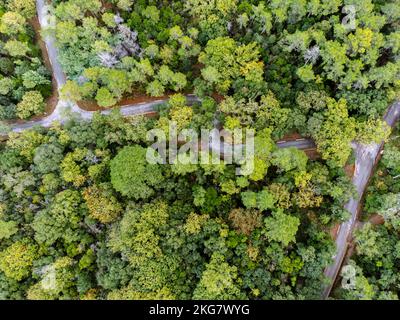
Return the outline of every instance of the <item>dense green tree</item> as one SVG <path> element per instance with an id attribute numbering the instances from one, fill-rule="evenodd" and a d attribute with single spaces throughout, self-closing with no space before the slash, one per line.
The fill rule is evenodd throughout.
<path id="1" fill-rule="evenodd" d="M 350 143 L 354 139 L 356 134 L 354 118 L 349 117 L 346 105 L 346 101 L 342 99 L 338 101 L 329 98 L 327 101 L 327 110 L 322 115 L 314 116 L 309 120 L 309 131 L 315 139 L 323 158 L 330 161 L 334 165 L 340 166 L 346 162 L 351 152 L 351 147 Z"/>
<path id="2" fill-rule="evenodd" d="M 259 54 L 256 42 L 248 45 L 238 46 L 233 39 L 226 37 L 213 39 L 209 41 L 204 51 L 199 55 L 199 61 L 205 65 L 202 74 L 204 80 L 217 89 L 217 91 L 223 94 L 228 92 L 231 87 L 239 84 L 240 80 L 246 80 L 240 85 L 246 85 L 246 82 L 250 83 L 259 84 L 262 82 L 263 68 L 263 63 L 259 61 Z"/>
<path id="3" fill-rule="evenodd" d="M 112 94 L 107 88 L 103 87 L 98 90 L 96 96 L 96 100 L 101 107 L 109 107 L 115 105 L 117 101 L 113 96 Z"/>
<path id="4" fill-rule="evenodd" d="M 265 219 L 265 234 L 269 240 L 281 242 L 286 247 L 290 242 L 296 242 L 295 236 L 298 230 L 300 223 L 298 218 L 284 213 L 282 209 L 279 209 L 272 213 L 272 216 Z"/>
<path id="5" fill-rule="evenodd" d="M 281 170 L 286 171 L 284 172 L 290 171 L 295 169 L 301 171 L 305 170 L 307 165 L 308 159 L 304 152 L 295 148 L 286 148 L 284 149 L 280 149 L 276 150 L 273 154 L 273 159 L 272 157 L 271 163 L 276 166 Z"/>
<path id="6" fill-rule="evenodd" d="M 135 199 L 145 199 L 151 196 L 154 192 L 154 188 L 162 181 L 163 177 L 161 172 L 161 168 L 157 165 L 148 163 L 146 159 L 146 149 L 138 145 L 124 147 L 110 163 L 111 173 L 111 181 L 114 188 L 123 195 Z"/>
<path id="7" fill-rule="evenodd" d="M 14 243 L 6 249 L 0 252 L 0 270 L 8 277 L 15 280 L 19 281 L 23 279 L 28 277 L 31 273 L 34 259 L 37 257 L 37 246 L 33 244 L 27 239 L 24 239 Z"/>
<path id="8" fill-rule="evenodd" d="M 17 233 L 18 229 L 17 227 L 17 223 L 13 221 L 7 221 L 0 220 L 0 240 L 10 238 L 13 234 Z"/>
<path id="9" fill-rule="evenodd" d="M 383 196 L 381 208 L 379 208 L 378 213 L 382 215 L 387 222 L 390 223 L 397 231 L 400 227 L 400 194 L 389 193 L 384 195 Z"/>
<path id="10" fill-rule="evenodd" d="M 79 86 L 74 82 L 69 80 L 66 83 L 62 88 L 60 92 L 60 95 L 62 99 L 66 100 L 77 101 L 81 100 L 81 94 Z"/>
<path id="11" fill-rule="evenodd" d="M 4 46 L 4 48 L 8 53 L 11 57 L 22 57 L 26 56 L 30 49 L 27 43 L 16 40 L 9 40 Z"/>
<path id="12" fill-rule="evenodd" d="M 82 236 L 79 231 L 81 218 L 83 211 L 81 203 L 81 197 L 77 191 L 70 190 L 66 190 L 59 193 L 55 196 L 54 201 L 49 208 L 39 212 L 35 217 L 33 222 L 32 227 L 35 232 L 35 239 L 38 243 L 48 245 L 54 244 L 57 240 L 61 239 L 68 243 L 79 241 L 81 236 Z"/>
<path id="13" fill-rule="evenodd" d="M 26 21 L 24 17 L 20 14 L 17 12 L 13 12 L 9 11 L 9 12 L 4 13 L 1 18 L 0 25 L 0 32 L 8 35 L 12 35 L 20 33 L 24 31 L 24 26 Z"/>
<path id="14" fill-rule="evenodd" d="M 18 117 L 22 119 L 26 119 L 33 115 L 35 115 L 43 112 L 44 110 L 44 101 L 42 96 L 40 92 L 36 91 L 29 91 L 24 94 L 24 95 L 21 102 L 17 104 L 17 113 Z"/>
<path id="15" fill-rule="evenodd" d="M 114 221 L 119 215 L 122 210 L 121 206 L 117 199 L 113 194 L 111 185 L 106 184 L 102 184 L 99 186 L 95 186 L 87 188 L 83 193 L 84 198 L 88 207 L 89 213 L 92 217 L 98 220 L 103 223 L 109 223 Z"/>
<path id="16" fill-rule="evenodd" d="M 26 18 L 31 18 L 35 15 L 36 9 L 35 1 L 33 0 L 10 0 L 12 1 L 8 1 L 8 7 L 11 11 L 18 12 Z"/>
<path id="17" fill-rule="evenodd" d="M 74 279 L 76 276 L 74 261 L 69 257 L 62 257 L 57 259 L 54 263 L 43 267 L 44 276 L 40 281 L 30 287 L 27 292 L 27 298 L 30 300 L 43 300 L 66 299 L 71 299 L 77 296 L 74 287 Z"/>
<path id="18" fill-rule="evenodd" d="M 32 162 L 36 165 L 35 169 L 41 173 L 45 174 L 50 172 L 57 171 L 59 168 L 60 163 L 63 158 L 63 149 L 61 146 L 53 144 L 44 144 L 35 149 L 35 154 Z"/>
<path id="19" fill-rule="evenodd" d="M 206 266 L 206 268 L 203 272 L 200 280 L 193 294 L 193 299 L 213 300 L 236 299 L 241 299 L 245 296 L 241 291 L 238 282 L 237 268 L 228 264 L 225 260 L 223 255 L 216 253 L 214 253 L 211 258 L 210 262 Z"/>

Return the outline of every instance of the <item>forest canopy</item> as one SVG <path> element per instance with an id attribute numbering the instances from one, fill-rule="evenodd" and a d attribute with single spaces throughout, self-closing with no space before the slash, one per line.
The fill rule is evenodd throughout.
<path id="1" fill-rule="evenodd" d="M 64 96 L 77 100 L 95 101 L 100 107 L 112 107 L 132 95 L 143 94 L 158 96 L 174 92 L 194 92 L 199 98 L 218 93 L 231 102 L 222 111 L 224 125 L 229 127 L 258 125 L 248 120 L 253 116 L 261 122 L 260 126 L 273 127 L 274 136 L 281 137 L 286 133 L 295 131 L 315 139 L 322 158 L 342 167 L 351 153 L 349 141 L 356 140 L 366 143 L 387 137 L 387 131 L 379 119 L 385 111 L 387 105 L 398 96 L 399 78 L 399 37 L 398 25 L 399 13 L 397 1 L 358 1 L 354 0 L 320 1 L 254 1 L 222 0 L 205 2 L 196 0 L 176 1 L 137 0 L 132 3 L 117 1 L 106 6 L 98 0 L 68 0 L 54 3 L 57 24 L 54 30 L 60 52 L 60 61 L 69 79 L 63 91 Z"/>
<path id="2" fill-rule="evenodd" d="M 335 257 L 334 230 L 350 217 L 344 206 L 356 193 L 351 182 L 354 159 L 352 144 L 368 145 L 388 140 L 377 173 L 365 198 L 364 212 L 381 215 L 386 222 L 381 226 L 366 222 L 355 233 L 355 254 L 342 270 L 343 285 L 334 292 L 334 298 L 357 299 L 398 299 L 399 283 L 397 268 L 399 261 L 400 200 L 399 196 L 400 156 L 397 136 L 382 119 L 389 105 L 399 97 L 400 51 L 400 5 L 398 0 L 215 0 L 211 1 L 193 0 L 50 0 L 49 13 L 55 17 L 55 25 L 39 31 L 35 29 L 36 9 L 34 0 L 0 0 L 0 120 L 26 119 L 45 113 L 52 90 L 50 73 L 44 66 L 45 53 L 40 50 L 39 36 L 54 36 L 60 64 L 68 80 L 60 90 L 60 100 L 95 111 L 90 121 L 70 113 L 48 127 L 37 126 L 20 132 L 9 132 L 7 140 L 0 144 L 0 299 L 305 299 L 319 299 L 326 280 L 324 273 Z M 255 136 L 254 169 L 249 173 L 244 163 L 150 163 L 146 154 L 152 144 L 148 136 L 150 129 L 164 133 L 167 145 L 171 145 L 171 122 L 181 131 L 200 133 L 203 129 L 252 130 Z M 134 102 L 143 102 L 169 97 L 151 116 L 123 116 L 118 107 Z M 292 147 L 283 149 L 280 144 L 293 136 L 315 142 L 315 149 L 305 151 Z M 97 112 L 112 108 L 107 115 Z"/>

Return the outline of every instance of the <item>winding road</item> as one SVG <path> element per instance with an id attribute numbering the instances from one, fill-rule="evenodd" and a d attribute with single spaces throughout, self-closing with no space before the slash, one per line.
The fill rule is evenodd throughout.
<path id="1" fill-rule="evenodd" d="M 353 148 L 356 154 L 355 171 L 352 181 L 357 191 L 358 196 L 357 199 L 352 198 L 345 206 L 345 209 L 351 213 L 351 218 L 347 221 L 341 224 L 336 240 L 336 245 L 337 251 L 334 257 L 334 261 L 325 271 L 325 276 L 330 279 L 330 283 L 324 287 L 322 297 L 324 299 L 328 298 L 339 272 L 348 248 L 350 237 L 351 236 L 357 220 L 361 202 L 369 180 L 374 170 L 375 165 L 379 157 L 381 149 L 383 148 L 384 143 L 383 140 L 380 144 L 363 145 L 354 143 Z M 393 127 L 400 117 L 400 101 L 392 104 L 383 118 L 390 127 Z"/>
<path id="2" fill-rule="evenodd" d="M 89 120 L 93 117 L 94 112 L 83 110 L 74 101 L 59 100 L 53 112 L 48 116 L 37 120 L 24 122 L 11 125 L 11 131 L 18 132 L 37 126 L 42 126 L 47 127 L 51 126 L 54 121 L 58 121 L 63 124 L 66 119 L 65 115 L 67 110 L 79 115 L 82 119 Z M 58 51 L 55 44 L 55 38 L 51 33 L 47 33 L 43 38 L 46 47 L 54 78 L 57 86 L 58 92 L 66 82 L 66 77 L 58 60 Z M 123 116 L 130 116 L 150 114 L 156 111 L 158 106 L 165 103 L 167 99 L 158 100 L 123 106 L 118 108 Z M 46 4 L 46 0 L 36 0 L 36 4 L 38 19 L 42 30 L 54 27 L 54 18 L 50 12 L 50 7 Z M 299 149 L 314 149 L 315 145 L 313 141 L 308 139 L 299 139 L 291 141 L 277 141 L 277 147 L 282 148 L 295 147 Z M 195 95 L 187 95 L 186 97 L 189 105 L 200 100 Z M 113 110 L 110 109 L 101 111 L 101 114 L 108 114 Z M 219 148 L 214 144 L 210 146 L 213 150 Z"/>
<path id="3" fill-rule="evenodd" d="M 65 112 L 69 110 L 76 114 L 79 114 L 82 119 L 89 120 L 93 117 L 94 112 L 84 110 L 80 108 L 75 102 L 66 100 L 59 100 L 53 112 L 48 116 L 37 120 L 24 122 L 11 125 L 11 130 L 17 132 L 18 132 L 37 126 L 49 127 L 54 121 L 58 121 L 63 124 L 66 119 Z M 58 51 L 55 44 L 55 38 L 50 32 L 43 37 L 43 40 L 47 50 L 50 63 L 52 68 L 52 72 L 57 86 L 57 90 L 60 91 L 60 90 L 66 82 L 66 77 L 58 60 Z M 142 115 L 155 112 L 157 106 L 166 102 L 168 100 L 164 99 L 124 106 L 119 109 L 122 115 L 127 116 Z M 53 27 L 54 18 L 50 13 L 50 7 L 47 5 L 45 0 L 36 0 L 36 8 L 39 22 L 42 30 Z M 193 95 L 188 95 L 187 98 L 189 104 L 199 100 Z M 107 114 L 111 112 L 111 110 L 102 110 L 101 114 Z"/>
<path id="4" fill-rule="evenodd" d="M 322 297 L 325 299 L 329 296 L 342 264 L 348 247 L 348 240 L 354 229 L 358 216 L 358 211 L 361 199 L 365 191 L 369 179 L 373 171 L 376 161 L 383 146 L 383 143 L 369 145 L 367 146 L 354 143 L 353 146 L 356 154 L 355 173 L 352 181 L 359 195 L 358 199 L 352 199 L 347 203 L 345 207 L 351 214 L 351 218 L 347 221 L 341 224 L 336 240 L 337 251 L 332 264 L 325 271 L 325 275 L 330 280 L 330 284 L 324 287 Z M 49 127 L 54 121 L 65 122 L 65 111 L 69 109 L 74 113 L 78 113 L 82 119 L 89 120 L 93 117 L 93 112 L 83 110 L 75 103 L 71 101 L 59 100 L 52 114 L 39 120 L 15 124 L 11 126 L 11 130 L 17 132 L 22 131 L 37 126 L 42 126 Z M 54 36 L 48 34 L 43 39 L 45 43 L 52 68 L 58 91 L 66 83 L 66 77 L 57 59 L 58 53 L 55 44 Z M 124 106 L 120 108 L 121 114 L 125 116 L 141 115 L 155 112 L 159 105 L 165 103 L 167 99 Z M 45 0 L 36 0 L 37 12 L 40 24 L 42 29 L 48 28 L 51 21 L 49 11 L 49 6 L 46 5 Z M 313 141 L 308 139 L 298 139 L 291 141 L 278 141 L 276 145 L 280 148 L 294 147 L 305 150 L 310 149 L 315 149 L 315 145 Z M 389 107 L 384 119 L 392 128 L 400 116 L 400 103 L 398 102 Z M 198 98 L 193 95 L 187 95 L 188 103 L 198 101 Z M 215 145 L 210 145 L 211 149 L 220 149 L 221 146 Z M 101 114 L 108 114 L 112 110 L 103 110 Z"/>

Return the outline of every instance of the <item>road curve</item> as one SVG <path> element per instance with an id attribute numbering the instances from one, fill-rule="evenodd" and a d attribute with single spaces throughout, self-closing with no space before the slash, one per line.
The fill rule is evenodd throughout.
<path id="1" fill-rule="evenodd" d="M 322 297 L 327 298 L 331 291 L 334 281 L 337 276 L 344 258 L 348 245 L 348 239 L 354 228 L 357 217 L 360 200 L 364 192 L 383 144 L 383 143 L 366 146 L 356 144 L 352 144 L 356 154 L 356 169 L 353 179 L 353 183 L 357 190 L 359 198 L 350 200 L 345 207 L 351 214 L 351 218 L 341 225 L 336 241 L 337 252 L 334 258 L 334 262 L 325 271 L 325 275 L 331 280 L 329 285 L 324 288 Z M 71 101 L 59 100 L 52 114 L 36 121 L 29 121 L 22 123 L 11 125 L 11 130 L 17 132 L 22 131 L 37 126 L 49 127 L 54 121 L 65 122 L 65 117 L 64 111 L 69 109 L 74 113 L 78 113 L 82 119 L 89 120 L 93 117 L 93 112 L 83 110 L 75 103 Z M 55 43 L 54 35 L 48 34 L 43 39 L 45 43 L 58 91 L 66 83 L 66 77 L 60 64 L 57 59 L 58 53 Z M 142 115 L 152 113 L 157 110 L 157 107 L 167 101 L 167 99 L 124 106 L 120 108 L 121 115 L 127 116 Z M 44 0 L 36 0 L 37 13 L 40 25 L 42 30 L 51 27 L 51 16 L 49 13 L 49 7 Z M 277 147 L 282 148 L 295 147 L 299 149 L 314 149 L 315 145 L 313 141 L 309 139 L 299 139 L 291 141 L 277 141 Z M 390 107 L 384 119 L 392 128 L 400 116 L 400 103 L 398 102 Z M 188 103 L 198 101 L 198 98 L 193 95 L 187 95 Z M 213 144 L 210 149 L 220 149 L 222 146 Z M 103 110 L 101 114 L 109 114 L 112 110 Z"/>
<path id="2" fill-rule="evenodd" d="M 82 119 L 89 120 L 93 117 L 94 112 L 87 111 L 80 108 L 75 102 L 64 100 L 59 100 L 53 112 L 49 115 L 38 120 L 26 121 L 22 123 L 17 123 L 10 125 L 12 131 L 18 132 L 38 126 L 50 127 L 53 122 L 57 121 L 61 123 L 65 123 L 65 114 L 67 110 L 79 115 Z M 66 77 L 58 60 L 58 51 L 56 47 L 54 35 L 51 32 L 46 34 L 43 38 L 49 58 L 52 69 L 52 72 L 55 79 L 58 92 L 66 82 Z M 168 99 L 159 100 L 124 106 L 119 109 L 122 115 L 126 116 L 141 115 L 152 113 L 157 110 L 158 106 L 166 102 Z M 36 0 L 36 6 L 38 18 L 42 30 L 54 27 L 54 17 L 50 12 L 50 6 L 46 4 L 46 0 Z M 187 99 L 189 103 L 192 103 L 199 100 L 193 95 L 188 95 Z M 110 109 L 101 111 L 102 114 L 108 114 L 112 111 Z"/>
<path id="3" fill-rule="evenodd" d="M 55 121 L 63 122 L 63 110 L 70 108 L 72 111 L 81 114 L 85 119 L 85 111 L 80 109 L 75 103 L 63 100 L 59 100 L 55 108 L 51 114 L 38 120 L 28 121 L 21 123 L 13 124 L 10 126 L 12 131 L 18 132 L 37 126 L 49 127 Z M 55 45 L 55 38 L 50 32 L 42 37 L 45 44 L 49 59 L 52 69 L 52 73 L 56 83 L 58 92 L 66 82 L 66 77 L 58 60 L 58 51 Z M 54 17 L 49 12 L 50 7 L 47 5 L 45 0 L 36 0 L 36 6 L 37 14 L 41 30 L 43 30 L 54 27 Z"/>
<path id="4" fill-rule="evenodd" d="M 93 117 L 94 112 L 82 110 L 77 104 L 71 101 L 59 100 L 53 112 L 49 115 L 38 120 L 28 121 L 11 125 L 11 131 L 18 132 L 29 129 L 35 126 L 39 126 L 50 127 L 55 120 L 63 124 L 66 118 L 65 115 L 66 110 L 70 110 L 73 113 L 78 114 L 82 119 L 89 120 Z M 50 32 L 43 37 L 48 53 L 53 75 L 56 81 L 57 88 L 58 92 L 66 82 L 66 77 L 58 60 L 58 51 L 55 45 L 55 40 L 54 35 Z M 128 116 L 143 115 L 156 112 L 159 106 L 169 99 L 161 99 L 153 101 L 134 104 L 120 107 L 119 110 L 123 116 Z M 54 17 L 50 13 L 50 6 L 46 5 L 46 0 L 36 0 L 36 4 L 38 19 L 42 30 L 54 27 Z M 282 148 L 295 147 L 299 149 L 309 149 L 315 148 L 314 141 L 307 139 L 299 139 L 292 141 L 277 141 L 277 147 Z M 200 100 L 194 95 L 187 95 L 186 97 L 189 105 Z M 100 111 L 101 114 L 109 114 L 113 109 Z M 210 146 L 213 149 L 220 149 L 215 144 Z"/>
<path id="5" fill-rule="evenodd" d="M 352 182 L 357 191 L 358 196 L 357 200 L 353 198 L 345 205 L 345 209 L 351 213 L 351 218 L 347 221 L 341 224 L 336 240 L 336 254 L 333 263 L 324 271 L 325 275 L 331 282 L 323 288 L 322 298 L 324 299 L 328 298 L 339 272 L 348 248 L 350 237 L 356 224 L 361 200 L 367 186 L 369 179 L 373 172 L 376 163 L 379 157 L 380 151 L 383 147 L 384 143 L 383 140 L 380 144 L 362 145 L 357 143 L 353 143 L 353 148 L 356 154 L 355 171 Z M 393 127 L 400 117 L 400 102 L 399 101 L 391 105 L 383 118 L 390 127 Z"/>

